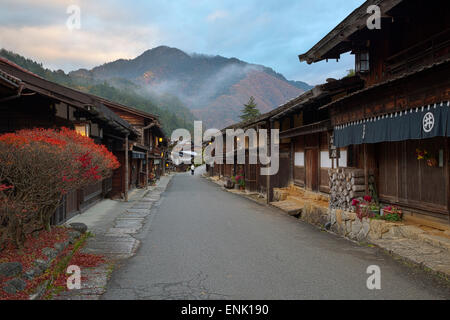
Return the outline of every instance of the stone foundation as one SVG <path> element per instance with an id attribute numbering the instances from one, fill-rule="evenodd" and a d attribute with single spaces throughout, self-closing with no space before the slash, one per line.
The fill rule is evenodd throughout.
<path id="1" fill-rule="evenodd" d="M 416 226 L 407 224 L 403 222 L 394 222 L 365 218 L 361 220 L 356 216 L 356 213 L 350 211 L 329 207 L 329 197 L 325 194 L 309 191 L 295 186 L 291 186 L 287 188 L 274 188 L 274 200 L 271 204 L 288 213 L 297 217 L 306 222 L 329 230 L 341 236 L 361 242 L 366 242 L 375 243 L 391 240 L 407 239 L 430 245 L 450 252 L 450 239 L 433 235 Z"/>
<path id="2" fill-rule="evenodd" d="M 389 221 L 364 218 L 360 220 L 355 213 L 338 209 L 332 209 L 320 207 L 306 202 L 301 213 L 300 219 L 306 222 L 322 227 L 329 227 L 331 231 L 337 234 L 350 239 L 362 242 L 375 242 L 381 239 L 394 239 L 403 238 L 420 241 L 450 251 L 450 240 L 428 234 L 422 229 L 413 225 L 406 225 L 401 222 L 389 222 Z"/>
<path id="3" fill-rule="evenodd" d="M 280 201 L 285 201 L 287 198 L 289 194 L 288 190 L 283 188 L 284 189 L 278 188 L 274 188 L 273 191 L 273 201 L 277 202 Z"/>
<path id="4" fill-rule="evenodd" d="M 286 188 L 274 188 L 273 191 L 274 197 L 274 201 L 283 201 L 288 200 L 300 202 L 309 201 L 315 201 L 320 202 L 320 205 L 327 206 L 329 201 L 329 196 L 325 194 L 317 192 L 308 191 L 303 188 L 295 186 L 296 185 L 292 185 Z"/>

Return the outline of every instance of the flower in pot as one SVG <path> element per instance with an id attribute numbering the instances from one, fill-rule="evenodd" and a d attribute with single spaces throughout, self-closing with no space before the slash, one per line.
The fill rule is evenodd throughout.
<path id="1" fill-rule="evenodd" d="M 355 199 L 352 200 L 352 205 L 353 207 L 354 205 L 356 214 L 360 220 L 365 217 L 373 218 L 380 214 L 380 208 L 379 206 L 373 199 L 370 195 L 365 195 L 361 200 Z"/>
<path id="2" fill-rule="evenodd" d="M 374 202 L 372 197 L 368 195 L 365 195 L 363 199 L 366 204 L 368 217 L 372 218 L 380 213 L 380 207 Z"/>
<path id="3" fill-rule="evenodd" d="M 357 199 L 353 199 L 352 202 L 352 206 L 356 207 L 355 208 L 355 212 L 357 216 L 361 221 L 363 217 L 366 216 L 367 208 L 366 204 L 362 202 L 363 201 Z"/>
<path id="4" fill-rule="evenodd" d="M 243 176 L 241 175 L 237 175 L 236 177 L 236 181 L 239 186 L 239 187 L 242 191 L 245 187 L 245 181 Z"/>
<path id="5" fill-rule="evenodd" d="M 400 221 L 402 218 L 402 211 L 399 207 L 393 206 L 385 206 L 383 209 L 383 219 L 393 221 Z"/>
<path id="6" fill-rule="evenodd" d="M 378 215 L 380 214 L 380 208 L 379 206 L 375 204 L 372 204 L 369 206 L 368 213 L 369 218 L 373 218 Z"/>

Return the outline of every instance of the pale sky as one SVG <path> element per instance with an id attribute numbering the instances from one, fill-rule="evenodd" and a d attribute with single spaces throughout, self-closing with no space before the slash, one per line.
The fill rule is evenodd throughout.
<path id="1" fill-rule="evenodd" d="M 265 65 L 281 73 L 290 80 L 299 80 L 314 84 L 323 83 L 327 77 L 340 78 L 354 65 L 353 56 L 346 55 L 337 63 L 333 61 L 309 65 L 299 62 L 297 55 L 307 51 L 350 13 L 362 4 L 363 0 L 199 0 L 136 0 L 132 1 L 102 0 L 2 0 L 2 10 L 0 14 L 0 47 L 13 51 L 40 62 L 50 69 L 62 69 L 67 72 L 81 68 L 89 68 L 121 58 L 129 59 L 137 56 L 146 50 L 161 45 L 179 48 L 188 53 L 199 53 L 237 58 L 246 62 Z M 69 15 L 66 8 L 74 4 L 80 8 L 80 29 L 70 30 L 66 25 Z"/>

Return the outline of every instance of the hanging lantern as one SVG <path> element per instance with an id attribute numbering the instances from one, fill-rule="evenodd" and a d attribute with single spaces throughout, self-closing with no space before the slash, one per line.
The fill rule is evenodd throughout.
<path id="1" fill-rule="evenodd" d="M 370 67 L 369 54 L 368 50 L 360 50 L 362 51 L 356 53 L 355 56 L 355 69 L 356 73 L 366 73 L 370 71 Z"/>

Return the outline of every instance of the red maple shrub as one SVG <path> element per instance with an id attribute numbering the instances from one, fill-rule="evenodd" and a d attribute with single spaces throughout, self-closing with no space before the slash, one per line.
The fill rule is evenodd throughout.
<path id="1" fill-rule="evenodd" d="M 119 167 L 119 163 L 113 154 L 107 150 L 105 146 L 96 144 L 93 140 L 67 128 L 57 129 L 41 129 L 37 128 L 21 130 L 14 133 L 0 134 L 0 249 L 11 239 L 19 248 L 23 243 L 26 235 L 43 228 L 49 231 L 51 217 L 60 204 L 63 195 L 68 192 L 92 184 L 110 176 L 113 170 Z"/>

